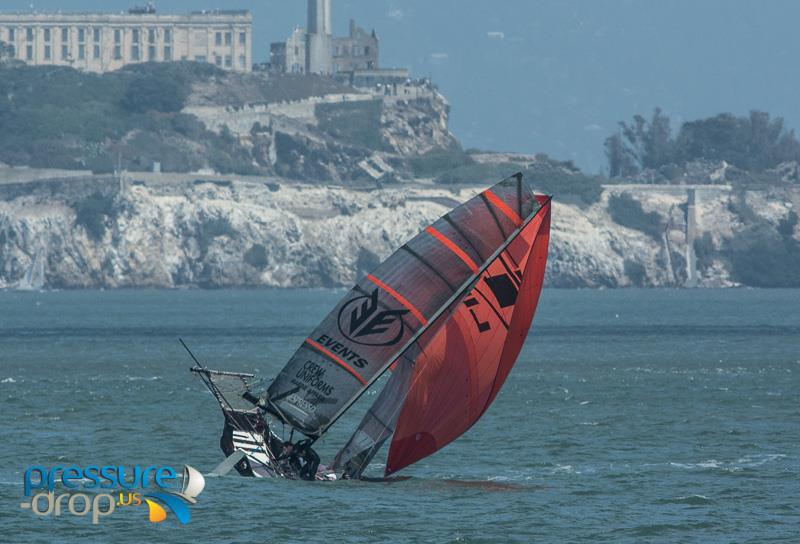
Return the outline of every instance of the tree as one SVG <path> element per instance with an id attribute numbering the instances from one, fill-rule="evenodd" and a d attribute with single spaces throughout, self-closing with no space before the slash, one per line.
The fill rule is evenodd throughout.
<path id="1" fill-rule="evenodd" d="M 632 124 L 621 122 L 620 127 L 629 150 L 631 154 L 640 168 L 657 168 L 672 161 L 674 144 L 671 132 L 670 119 L 662 113 L 661 108 L 656 108 L 649 122 L 641 115 L 635 115 Z"/>
<path id="2" fill-rule="evenodd" d="M 618 133 L 607 138 L 604 143 L 605 151 L 609 166 L 609 178 L 626 177 L 636 175 L 639 171 L 635 158 L 630 151 L 625 145 L 620 134 Z"/>
<path id="3" fill-rule="evenodd" d="M 190 92 L 190 85 L 181 78 L 160 78 L 155 75 L 144 75 L 134 79 L 129 83 L 120 105 L 129 112 L 143 113 L 149 111 L 155 111 L 167 113 L 179 112 L 184 106 Z"/>
<path id="4" fill-rule="evenodd" d="M 727 112 L 710 118 L 685 123 L 681 128 L 676 143 L 676 154 L 684 161 L 703 159 L 715 161 L 725 161 L 745 170 L 752 171 L 762 171 L 776 166 L 782 162 L 793 160 L 800 160 L 800 145 L 793 131 L 786 131 L 782 117 L 772 119 L 767 112 L 752 111 L 748 117 L 737 117 Z"/>
<path id="5" fill-rule="evenodd" d="M 786 130 L 782 117 L 772 118 L 767 112 L 751 111 L 747 117 L 737 117 L 730 113 L 723 113 L 716 116 L 684 123 L 679 130 L 677 137 L 673 139 L 669 118 L 657 107 L 649 121 L 640 115 L 635 115 L 631 123 L 620 122 L 620 134 L 611 136 L 604 141 L 611 177 L 631 175 L 642 169 L 658 169 L 671 163 L 682 166 L 691 161 L 702 160 L 717 162 L 725 161 L 747 171 L 760 172 L 787 161 L 800 161 L 800 143 L 792 130 Z"/>

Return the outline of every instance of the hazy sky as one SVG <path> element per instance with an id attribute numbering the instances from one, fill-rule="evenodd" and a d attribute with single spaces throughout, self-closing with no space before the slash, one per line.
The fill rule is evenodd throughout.
<path id="1" fill-rule="evenodd" d="M 680 121 L 727 111 L 742 115 L 755 108 L 785 117 L 789 127 L 800 127 L 798 104 L 800 76 L 800 41 L 797 36 L 800 18 L 800 1 L 704 0 L 583 0 L 332 0 L 335 34 L 345 34 L 350 17 L 366 28 L 376 28 L 381 38 L 381 62 L 384 67 L 410 67 L 415 76 L 431 76 L 452 103 L 451 128 L 465 147 L 547 153 L 562 159 L 572 159 L 592 173 L 605 166 L 602 142 L 619 120 L 662 106 L 677 127 Z M 270 42 L 283 38 L 294 24 L 304 25 L 306 0 L 161 0 L 155 4 L 161 12 L 211 8 L 245 8 L 253 11 L 255 59 L 265 60 Z M 33 4 L 37 10 L 123 10 L 142 0 L 39 0 Z M 31 1 L 0 0 L 1 10 L 30 9 Z"/>

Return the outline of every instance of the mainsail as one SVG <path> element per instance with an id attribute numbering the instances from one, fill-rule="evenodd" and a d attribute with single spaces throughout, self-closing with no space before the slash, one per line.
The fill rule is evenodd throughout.
<path id="1" fill-rule="evenodd" d="M 498 253 L 488 262 L 463 296 L 448 307 L 398 363 L 402 373 L 395 372 L 351 438 L 335 459 L 334 468 L 353 478 L 359 477 L 373 456 L 389 436 L 394 434 L 385 471 L 388 475 L 435 452 L 465 432 L 485 411 L 494 399 L 517 358 L 531 323 L 543 281 L 549 241 L 550 201 L 545 197 L 538 197 L 540 206 L 523 220 L 521 228 L 511 235 Z"/>
<path id="2" fill-rule="evenodd" d="M 519 282 L 519 265 L 525 256 L 525 251 L 509 250 L 512 244 L 543 206 L 523 182 L 520 174 L 499 183 L 451 211 L 408 242 L 357 283 L 303 343 L 269 387 L 269 411 L 307 436 L 318 437 L 393 363 L 414 366 L 425 345 L 446 322 L 446 318 L 472 290 L 471 286 L 496 262 L 500 268 L 489 273 L 490 291 L 497 290 L 499 297 L 509 296 L 511 288 Z M 403 397 L 408 390 L 406 385 L 395 392 Z"/>

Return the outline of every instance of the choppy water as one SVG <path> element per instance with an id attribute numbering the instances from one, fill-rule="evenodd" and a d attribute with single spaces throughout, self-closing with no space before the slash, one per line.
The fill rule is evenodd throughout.
<path id="1" fill-rule="evenodd" d="M 305 291 L 191 291 L 0 293 L 0 541 L 7 542 L 335 542 L 413 541 L 424 542 L 600 542 L 604 541 L 797 542 L 800 537 L 800 290 L 665 291 L 544 291 L 532 335 L 504 389 L 488 413 L 465 437 L 403 473 L 412 479 L 391 483 L 342 482 L 330 484 L 256 480 L 237 477 L 210 478 L 187 527 L 171 519 L 159 525 L 148 524 L 145 512 L 118 512 L 97 527 L 84 518 L 39 519 L 20 509 L 22 472 L 28 464 L 189 464 L 208 472 L 222 459 L 217 445 L 222 418 L 213 400 L 187 370 L 190 364 L 176 339 L 181 335 L 209 366 L 274 374 L 342 292 L 309 289 Z M 347 438 L 350 421 L 344 421 L 320 446 L 324 458 Z"/>

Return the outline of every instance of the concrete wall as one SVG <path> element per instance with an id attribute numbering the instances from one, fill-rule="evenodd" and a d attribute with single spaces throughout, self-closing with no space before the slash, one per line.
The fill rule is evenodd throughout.
<path id="1" fill-rule="evenodd" d="M 303 100 L 267 104 L 251 105 L 239 107 L 203 106 L 191 106 L 184 109 L 184 113 L 193 114 L 203 121 L 210 130 L 219 131 L 223 126 L 227 126 L 234 134 L 248 134 L 256 122 L 267 126 L 275 117 L 283 117 L 299 121 L 307 124 L 316 125 L 317 121 L 315 114 L 316 105 L 324 103 L 336 103 L 375 100 L 371 94 L 344 93 L 346 94 L 331 94 L 320 97 L 314 97 Z"/>

